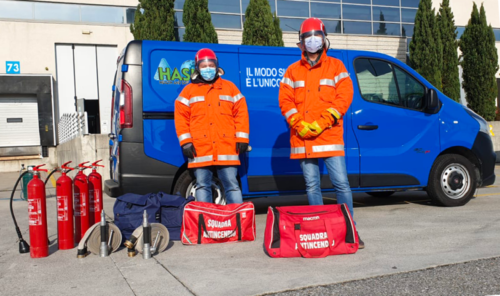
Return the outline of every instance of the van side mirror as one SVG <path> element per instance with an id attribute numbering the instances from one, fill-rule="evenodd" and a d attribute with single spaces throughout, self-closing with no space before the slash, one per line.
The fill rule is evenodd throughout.
<path id="1" fill-rule="evenodd" d="M 439 100 L 436 91 L 433 89 L 429 89 L 426 96 L 426 104 L 425 111 L 429 113 L 436 113 L 438 110 L 439 104 Z"/>

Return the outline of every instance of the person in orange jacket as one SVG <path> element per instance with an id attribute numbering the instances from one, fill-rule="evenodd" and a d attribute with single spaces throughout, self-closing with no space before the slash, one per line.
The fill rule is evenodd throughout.
<path id="1" fill-rule="evenodd" d="M 301 60 L 289 66 L 280 84 L 279 102 L 282 113 L 291 127 L 290 139 L 291 145 L 291 159 L 299 159 L 305 180 L 308 199 L 310 205 L 323 205 L 323 200 L 320 185 L 320 173 L 317 160 L 323 159 L 328 171 L 329 176 L 336 192 L 338 203 L 346 203 L 352 216 L 353 212 L 352 194 L 348 180 L 344 154 L 343 129 L 343 116 L 347 111 L 352 102 L 353 94 L 352 82 L 344 65 L 340 60 L 327 56 L 329 42 L 326 38 L 326 30 L 322 20 L 315 18 L 309 18 L 303 22 L 300 29 L 299 46 L 303 52 Z M 364 243 L 360 240 L 360 248 L 364 248 Z"/>
<path id="2" fill-rule="evenodd" d="M 237 177 L 237 166 L 240 165 L 239 155 L 247 151 L 249 140 L 249 117 L 245 98 L 233 83 L 220 77 L 224 72 L 219 66 L 217 57 L 212 50 L 205 48 L 198 51 L 195 57 L 195 70 L 191 78 L 191 83 L 186 85 L 175 102 L 175 123 L 176 131 L 183 153 L 188 159 L 188 168 L 194 169 L 194 174 L 196 178 L 196 197 L 198 201 L 212 202 L 212 170 L 216 170 L 224 188 L 227 203 L 242 203 L 242 196 Z"/>

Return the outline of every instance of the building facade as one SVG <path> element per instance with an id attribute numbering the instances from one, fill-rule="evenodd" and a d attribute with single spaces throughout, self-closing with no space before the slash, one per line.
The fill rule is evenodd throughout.
<path id="1" fill-rule="evenodd" d="M 0 0 L 0 61 L 0 157 L 38 154 L 45 156 L 58 144 L 57 125 L 63 114 L 87 111 L 90 133 L 109 134 L 112 87 L 117 58 L 120 52 L 133 37 L 129 28 L 136 12 L 137 0 L 46 0 L 28 1 Z M 405 61 L 408 53 L 408 45 L 413 33 L 414 22 L 419 0 L 268 0 L 272 11 L 279 15 L 285 46 L 295 47 L 301 22 L 308 17 L 318 17 L 324 21 L 333 48 L 377 51 Z M 251 0 L 208 0 L 213 23 L 219 36 L 219 43 L 241 44 L 246 8 Z M 473 0 L 450 0 L 459 34 L 469 19 Z M 484 0 L 488 20 L 494 26 L 497 39 L 500 43 L 500 5 L 498 0 Z M 185 30 L 182 18 L 184 0 L 176 0 L 174 5 L 177 29 L 181 40 Z M 434 6 L 438 9 L 439 3 L 435 1 Z"/>

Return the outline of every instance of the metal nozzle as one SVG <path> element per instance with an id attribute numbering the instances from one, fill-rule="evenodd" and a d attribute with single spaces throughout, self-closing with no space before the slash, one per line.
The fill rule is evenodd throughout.
<path id="1" fill-rule="evenodd" d="M 151 248 L 151 254 L 155 254 L 157 249 L 157 245 L 160 237 L 160 231 L 158 231 L 153 245 Z"/>
<path id="2" fill-rule="evenodd" d="M 146 211 L 147 210 L 144 210 L 143 217 L 143 222 L 142 226 L 145 227 L 149 227 L 150 225 L 148 219 L 148 215 Z"/>
<path id="3" fill-rule="evenodd" d="M 101 226 L 106 225 L 105 211 L 103 209 L 101 212 L 101 219 L 100 224 Z"/>
<path id="4" fill-rule="evenodd" d="M 145 209 L 143 217 L 143 259 L 150 259 L 151 257 L 151 227 L 148 220 L 148 215 Z"/>
<path id="5" fill-rule="evenodd" d="M 111 230 L 107 246 L 108 248 L 108 252 L 109 254 L 109 250 L 110 252 L 112 248 L 112 239 L 114 234 L 114 230 Z"/>

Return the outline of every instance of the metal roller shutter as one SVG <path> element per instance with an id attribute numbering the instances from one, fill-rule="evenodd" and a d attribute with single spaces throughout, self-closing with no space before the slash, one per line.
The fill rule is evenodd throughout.
<path id="1" fill-rule="evenodd" d="M 0 147 L 40 146 L 39 124 L 38 111 L 38 106 L 36 97 L 16 97 L 6 97 L 0 96 Z"/>

